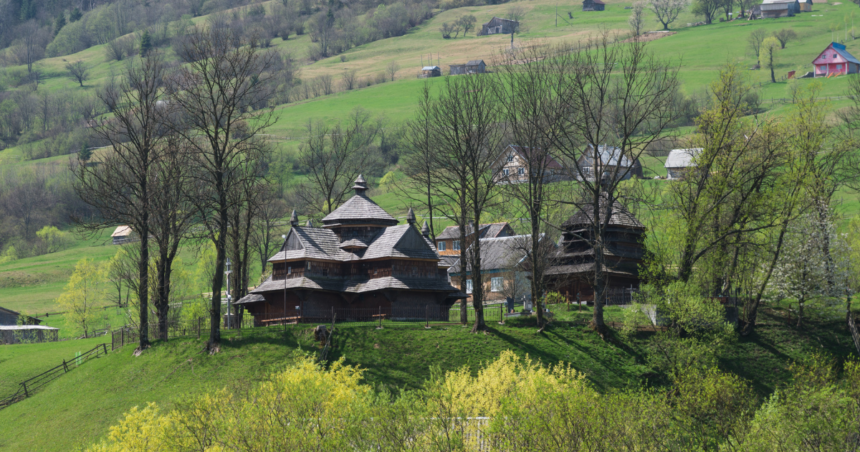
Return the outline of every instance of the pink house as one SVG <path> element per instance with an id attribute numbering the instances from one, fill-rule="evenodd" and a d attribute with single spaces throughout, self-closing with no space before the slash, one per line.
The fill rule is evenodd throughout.
<path id="1" fill-rule="evenodd" d="M 852 74 L 860 72 L 860 61 L 847 52 L 845 46 L 834 42 L 829 45 L 813 62 L 814 66 L 814 73 L 815 77 L 819 77 L 831 75 L 837 75 Z"/>

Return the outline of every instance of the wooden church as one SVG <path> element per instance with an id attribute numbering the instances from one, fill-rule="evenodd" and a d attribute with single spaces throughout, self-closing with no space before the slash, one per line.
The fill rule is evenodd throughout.
<path id="1" fill-rule="evenodd" d="M 394 318 L 447 319 L 450 306 L 464 296 L 448 282 L 447 267 L 441 263 L 428 232 L 422 234 L 416 227 L 414 214 L 410 208 L 405 225 L 398 225 L 398 221 L 366 196 L 367 183 L 360 175 L 354 185 L 355 195 L 323 219 L 321 227 L 299 226 L 295 210 L 291 219 L 291 228 L 279 252 L 269 259 L 273 266 L 273 275 L 238 302 L 255 318 L 255 325 L 261 325 L 331 319 L 335 314 L 338 320 L 372 320 L 379 317 Z"/>
<path id="2" fill-rule="evenodd" d="M 625 297 L 629 299 L 631 288 L 638 289 L 640 283 L 639 266 L 643 260 L 645 252 L 643 244 L 645 229 L 641 222 L 620 203 L 616 200 L 609 201 L 609 196 L 604 192 L 600 208 L 609 219 L 604 224 L 605 237 L 604 266 L 600 269 L 607 282 L 606 296 L 611 297 Z M 551 289 L 569 297 L 573 300 L 594 301 L 595 292 L 592 285 L 595 275 L 595 254 L 593 245 L 596 231 L 591 212 L 580 210 L 562 224 L 563 231 L 550 266 L 546 272 Z"/>

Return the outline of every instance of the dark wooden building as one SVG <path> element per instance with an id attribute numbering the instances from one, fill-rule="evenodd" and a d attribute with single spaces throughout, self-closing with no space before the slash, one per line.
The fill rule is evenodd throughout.
<path id="1" fill-rule="evenodd" d="M 481 74 L 486 73 L 486 63 L 482 60 L 471 60 L 464 64 L 457 64 L 449 66 L 449 75 L 460 75 Z"/>
<path id="2" fill-rule="evenodd" d="M 583 0 L 582 11 L 605 11 L 605 3 L 600 0 Z"/>
<path id="3" fill-rule="evenodd" d="M 481 35 L 504 34 L 510 34 L 516 32 L 520 23 L 515 20 L 506 19 L 494 17 L 489 21 L 482 25 L 482 30 L 477 34 Z"/>
<path id="4" fill-rule="evenodd" d="M 595 231 L 590 212 L 580 211 L 569 218 L 562 226 L 563 230 L 551 267 L 545 273 L 552 289 L 573 299 L 579 294 L 581 300 L 593 301 L 595 293 L 592 284 L 595 274 L 595 253 L 592 245 Z M 609 213 L 609 221 L 605 228 L 606 243 L 604 255 L 605 264 L 601 271 L 607 280 L 607 296 L 612 297 L 629 297 L 630 288 L 638 289 L 640 283 L 639 274 L 639 266 L 643 260 L 645 252 L 643 243 L 645 228 L 621 203 L 615 200 L 609 209 L 607 195 L 601 207 L 602 212 Z"/>
<path id="5" fill-rule="evenodd" d="M 295 211 L 291 220 L 291 228 L 280 251 L 268 260 L 273 263 L 273 276 L 236 303 L 245 307 L 258 325 L 329 318 L 336 313 L 338 320 L 371 319 L 380 314 L 388 318 L 448 318 L 448 310 L 461 294 L 448 282 L 447 266 L 442 265 L 431 241 L 416 229 L 414 213 L 410 209 L 406 225 L 398 225 L 398 221 L 366 196 L 366 181 L 360 176 L 355 182 L 355 195 L 322 220 L 322 227 L 299 226 Z"/>

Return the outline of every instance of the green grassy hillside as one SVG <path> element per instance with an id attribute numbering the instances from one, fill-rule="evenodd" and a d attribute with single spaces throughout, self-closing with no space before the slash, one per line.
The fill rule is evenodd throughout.
<path id="1" fill-rule="evenodd" d="M 232 332 L 225 332 L 221 353 L 211 356 L 202 352 L 203 339 L 190 338 L 158 343 L 140 357 L 132 357 L 132 345 L 81 366 L 48 385 L 43 391 L 0 412 L 0 450 L 70 450 L 99 440 L 127 409 L 150 402 L 169 407 L 195 393 L 226 387 L 239 391 L 292 361 L 296 353 L 315 353 L 320 347 L 312 340 L 311 325 L 295 325 L 284 330 L 279 327 L 245 330 L 241 339 Z M 420 325 L 386 325 L 381 331 L 368 324 L 343 324 L 338 327 L 331 356 L 366 369 L 365 378 L 368 383 L 393 388 L 420 388 L 434 365 L 445 371 L 467 366 L 474 371 L 482 363 L 495 359 L 504 349 L 548 363 L 567 362 L 587 376 L 589 383 L 602 392 L 638 387 L 642 384 L 662 385 L 666 378 L 649 364 L 649 356 L 656 351 L 652 344 L 653 333 L 644 333 L 628 338 L 618 336 L 604 343 L 585 324 L 591 313 L 567 312 L 560 308 L 556 313 L 558 320 L 543 334 L 537 334 L 534 320 L 510 321 L 504 326 L 493 324 L 488 334 L 471 335 L 465 327 L 435 325 L 427 331 Z M 824 348 L 841 360 L 852 354 L 851 340 L 841 321 L 811 317 L 803 332 L 785 325 L 785 311 L 766 309 L 753 336 L 741 339 L 722 358 L 722 366 L 749 380 L 762 396 L 789 379 L 788 364 Z M 50 367 L 69 353 L 90 348 L 98 339 L 0 348 L 0 368 L 13 379 L 42 367 Z M 619 307 L 608 308 L 608 321 L 619 320 L 622 314 Z"/>

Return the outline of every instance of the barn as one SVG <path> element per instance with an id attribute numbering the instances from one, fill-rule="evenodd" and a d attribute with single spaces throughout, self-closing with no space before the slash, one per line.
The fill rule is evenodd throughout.
<path id="1" fill-rule="evenodd" d="M 481 26 L 482 28 L 478 35 L 507 34 L 511 34 L 517 31 L 519 24 L 516 20 L 505 19 L 494 17 L 489 21 Z"/>
<path id="2" fill-rule="evenodd" d="M 702 152 L 703 148 L 693 148 L 691 149 L 675 149 L 671 150 L 665 162 L 664 166 L 667 170 L 667 179 L 684 179 L 684 173 L 690 168 L 695 166 L 694 158 Z"/>
<path id="3" fill-rule="evenodd" d="M 605 3 L 600 0 L 583 0 L 582 5 L 582 11 L 605 11 Z"/>
<path id="4" fill-rule="evenodd" d="M 441 68 L 438 66 L 426 66 L 422 68 L 420 79 L 421 78 L 426 78 L 437 77 L 441 76 Z"/>
<path id="5" fill-rule="evenodd" d="M 860 70 L 860 62 L 848 52 L 843 44 L 833 42 L 813 61 L 814 69 L 814 77 L 825 77 L 858 73 Z"/>

